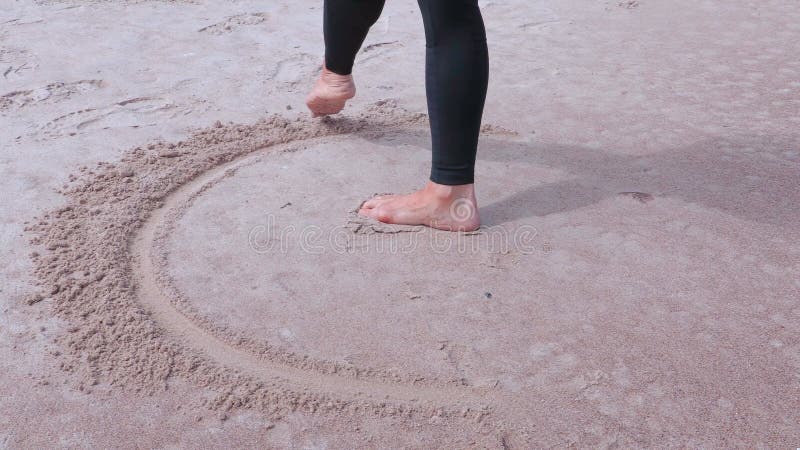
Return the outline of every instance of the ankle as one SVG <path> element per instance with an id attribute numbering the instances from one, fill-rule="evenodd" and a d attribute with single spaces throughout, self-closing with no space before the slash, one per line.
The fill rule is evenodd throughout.
<path id="1" fill-rule="evenodd" d="M 426 191 L 437 199 L 444 201 L 450 201 L 458 199 L 467 199 L 472 200 L 474 197 L 474 184 L 458 185 L 444 185 L 429 181 L 424 188 Z"/>
<path id="2" fill-rule="evenodd" d="M 331 86 L 347 86 L 353 82 L 352 74 L 344 75 L 339 74 L 331 71 L 324 65 L 320 78 L 327 84 Z"/>

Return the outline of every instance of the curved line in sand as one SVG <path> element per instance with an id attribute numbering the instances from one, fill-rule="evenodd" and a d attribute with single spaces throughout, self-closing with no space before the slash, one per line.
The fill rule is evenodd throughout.
<path id="1" fill-rule="evenodd" d="M 181 186 L 165 198 L 161 207 L 154 210 L 131 242 L 131 251 L 133 258 L 133 276 L 136 281 L 138 298 L 154 320 L 167 335 L 194 351 L 204 355 L 212 361 L 251 377 L 302 393 L 310 391 L 325 395 L 332 395 L 347 401 L 364 400 L 377 404 L 398 403 L 413 409 L 429 407 L 436 408 L 468 408 L 473 411 L 485 411 L 491 407 L 491 393 L 487 389 L 444 385 L 440 386 L 421 385 L 409 383 L 385 382 L 332 373 L 323 373 L 302 369 L 252 353 L 227 342 L 182 313 L 172 305 L 171 300 L 160 287 L 153 258 L 154 245 L 169 214 L 213 184 L 230 170 L 279 147 L 298 144 L 299 140 L 288 144 L 263 148 L 225 164 L 214 167 L 193 180 Z"/>

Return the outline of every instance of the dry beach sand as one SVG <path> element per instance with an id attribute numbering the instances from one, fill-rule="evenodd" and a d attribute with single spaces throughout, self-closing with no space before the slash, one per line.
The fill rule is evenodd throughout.
<path id="1" fill-rule="evenodd" d="M 0 448 L 82 447 L 447 448 L 620 447 L 797 447 L 800 443 L 800 207 L 800 58 L 800 11 L 791 1 L 482 1 L 490 43 L 492 74 L 478 163 L 478 196 L 485 226 L 477 233 L 450 234 L 417 227 L 386 226 L 358 218 L 352 211 L 374 192 L 408 192 L 425 179 L 429 158 L 423 75 L 424 37 L 415 1 L 390 1 L 357 60 L 358 97 L 339 116 L 319 120 L 309 118 L 302 101 L 321 64 L 320 2 L 23 2 L 0 0 L 0 219 L 3 248 L 0 259 Z"/>

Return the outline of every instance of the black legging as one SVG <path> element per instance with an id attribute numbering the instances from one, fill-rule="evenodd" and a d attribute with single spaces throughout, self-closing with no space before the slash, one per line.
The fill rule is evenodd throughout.
<path id="1" fill-rule="evenodd" d="M 473 184 L 477 146 L 488 81 L 488 53 L 484 26 L 477 0 L 418 0 L 423 17 L 426 39 L 426 90 L 433 150 L 430 180 L 436 183 L 448 185 Z M 371 27 L 380 16 L 385 0 L 324 0 L 324 27 L 326 68 L 343 76 L 351 73 L 355 57 Z"/>

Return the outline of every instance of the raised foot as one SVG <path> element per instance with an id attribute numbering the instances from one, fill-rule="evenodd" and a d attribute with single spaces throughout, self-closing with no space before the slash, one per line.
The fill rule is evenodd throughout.
<path id="1" fill-rule="evenodd" d="M 422 225 L 446 231 L 475 231 L 481 226 L 473 184 L 454 186 L 441 185 L 429 181 L 424 188 L 410 194 L 402 195 L 385 195 L 377 196 L 365 202 L 359 210 L 360 215 L 373 218 L 384 223 L 408 225 Z"/>
<path id="2" fill-rule="evenodd" d="M 341 75 L 330 71 L 325 67 L 323 67 L 322 73 L 306 99 L 306 103 L 313 116 L 316 117 L 338 113 L 344 108 L 346 101 L 354 97 L 356 93 L 356 88 L 351 75 Z"/>

